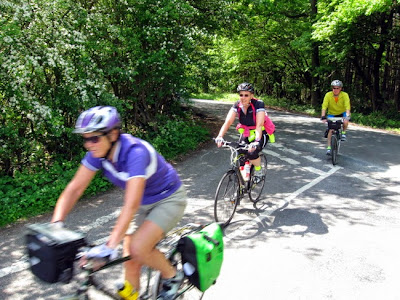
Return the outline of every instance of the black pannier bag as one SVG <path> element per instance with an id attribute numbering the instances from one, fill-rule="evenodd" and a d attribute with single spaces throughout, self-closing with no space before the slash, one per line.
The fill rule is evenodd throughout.
<path id="1" fill-rule="evenodd" d="M 71 279 L 73 275 L 73 264 L 79 248 L 86 245 L 84 234 L 80 233 L 64 228 L 58 228 L 49 222 L 42 224 L 33 224 L 27 226 L 27 232 L 25 236 L 30 268 L 31 272 L 36 276 L 45 282 L 52 283 L 61 282 L 68 283 Z"/>
<path id="2" fill-rule="evenodd" d="M 329 129 L 333 129 L 337 130 L 341 128 L 342 122 L 343 121 L 328 121 L 328 127 Z"/>

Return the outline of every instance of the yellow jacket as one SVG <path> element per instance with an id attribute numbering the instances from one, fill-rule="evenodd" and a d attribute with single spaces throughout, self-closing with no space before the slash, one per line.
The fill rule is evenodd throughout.
<path id="1" fill-rule="evenodd" d="M 338 101 L 336 102 L 332 91 L 328 92 L 327 92 L 324 98 L 322 105 L 322 109 L 324 110 L 328 110 L 328 114 L 331 115 L 338 115 L 343 113 L 350 109 L 350 100 L 348 94 L 345 92 L 341 91 L 338 96 Z"/>

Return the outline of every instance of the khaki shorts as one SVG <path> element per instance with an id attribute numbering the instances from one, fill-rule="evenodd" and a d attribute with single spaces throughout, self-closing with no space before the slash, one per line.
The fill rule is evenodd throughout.
<path id="1" fill-rule="evenodd" d="M 168 197 L 157 202 L 152 204 L 146 205 L 142 205 L 139 209 L 137 213 L 132 221 L 126 234 L 132 234 L 146 219 L 156 224 L 163 229 L 164 233 L 165 234 L 175 227 L 182 218 L 187 204 L 187 197 L 185 187 L 184 189 L 183 184 L 178 190 Z"/>

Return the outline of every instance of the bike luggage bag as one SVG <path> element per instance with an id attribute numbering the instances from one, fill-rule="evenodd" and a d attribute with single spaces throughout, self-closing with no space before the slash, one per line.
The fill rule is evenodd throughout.
<path id="1" fill-rule="evenodd" d="M 181 253 L 183 266 L 184 271 L 190 282 L 203 292 L 216 282 L 216 280 L 219 275 L 223 260 L 223 253 L 224 249 L 223 238 L 223 233 L 219 224 L 215 223 L 212 223 L 201 230 L 201 231 L 193 233 L 181 238 L 178 243 L 178 251 Z"/>
<path id="2" fill-rule="evenodd" d="M 33 274 L 42 280 L 49 283 L 63 282 L 68 283 L 72 277 L 73 273 L 73 265 L 78 249 L 86 244 L 83 234 L 64 228 L 56 228 L 52 223 L 46 223 L 42 224 L 33 224 L 27 226 L 26 243 L 29 260 L 30 269 Z"/>

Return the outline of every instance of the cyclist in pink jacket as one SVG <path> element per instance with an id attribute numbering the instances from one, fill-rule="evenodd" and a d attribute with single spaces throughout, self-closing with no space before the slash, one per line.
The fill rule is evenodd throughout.
<path id="1" fill-rule="evenodd" d="M 216 139 L 217 146 L 221 147 L 223 141 L 223 137 L 238 116 L 239 122 L 236 127 L 241 135 L 240 141 L 243 141 L 251 145 L 251 148 L 247 154 L 255 169 L 255 176 L 260 178 L 263 174 L 259 154 L 269 141 L 274 142 L 274 135 L 275 127 L 274 125 L 267 115 L 263 101 L 254 98 L 254 87 L 249 83 L 242 83 L 238 85 L 237 90 L 240 98 L 232 107 L 229 111 Z"/>

